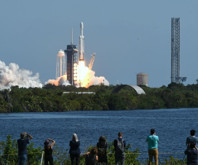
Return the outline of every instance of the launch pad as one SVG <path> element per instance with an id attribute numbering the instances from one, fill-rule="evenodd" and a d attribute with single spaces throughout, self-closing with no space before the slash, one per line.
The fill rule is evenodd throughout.
<path id="1" fill-rule="evenodd" d="M 80 25 L 79 47 L 79 51 L 74 43 L 73 45 L 73 31 L 72 34 L 72 41 L 70 45 L 67 45 L 67 49 L 63 51 L 65 55 L 66 53 L 67 59 L 67 71 L 64 72 L 62 68 L 66 68 L 65 67 L 61 65 L 65 65 L 64 60 L 65 56 L 61 56 L 57 55 L 57 64 L 56 76 L 58 72 L 60 77 L 56 77 L 57 82 L 52 84 L 54 84 L 63 85 L 59 83 L 62 82 L 68 81 L 65 84 L 73 85 L 77 87 L 88 87 L 92 85 L 101 85 L 99 84 L 109 85 L 109 82 L 103 77 L 97 77 L 96 78 L 95 73 L 92 69 L 94 63 L 95 57 L 95 53 L 92 54 L 91 59 L 88 66 L 86 66 L 84 55 L 85 54 L 84 43 L 84 36 L 83 32 L 84 28 L 83 22 L 81 22 Z M 78 52 L 79 56 L 76 56 Z M 61 72 L 62 74 L 61 76 L 60 74 Z"/>

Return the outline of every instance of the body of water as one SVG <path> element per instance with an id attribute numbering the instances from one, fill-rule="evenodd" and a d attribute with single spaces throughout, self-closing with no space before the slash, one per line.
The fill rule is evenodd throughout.
<path id="1" fill-rule="evenodd" d="M 139 148 L 141 153 L 147 154 L 147 143 L 144 141 L 149 134 L 151 128 L 156 129 L 156 133 L 159 137 L 160 140 L 159 145 L 159 153 L 172 153 L 175 157 L 178 153 L 179 158 L 183 157 L 183 153 L 186 147 L 185 142 L 187 136 L 188 136 L 191 129 L 197 130 L 198 126 L 198 108 L 193 109 L 176 109 L 144 110 L 122 111 L 86 111 L 64 112 L 42 113 L 20 113 L 0 114 L 0 141 L 5 141 L 8 134 L 12 136 L 13 139 L 18 139 L 21 132 L 27 132 L 33 136 L 32 142 L 37 146 L 43 146 L 43 143 L 46 138 L 50 138 L 54 139 L 59 147 L 69 148 L 69 141 L 71 140 L 73 132 L 77 134 L 81 142 L 81 151 L 84 152 L 88 146 L 96 144 L 100 136 L 102 135 L 107 137 L 108 142 L 112 142 L 116 138 L 119 131 L 123 132 L 123 137 L 126 141 L 126 143 L 132 145 L 132 150 Z"/>

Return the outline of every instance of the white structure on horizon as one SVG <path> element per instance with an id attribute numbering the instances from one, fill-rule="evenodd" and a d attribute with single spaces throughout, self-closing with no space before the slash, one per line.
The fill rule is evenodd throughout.
<path id="1" fill-rule="evenodd" d="M 59 76 L 60 77 L 66 74 L 66 67 L 65 58 L 65 54 L 63 50 L 60 50 L 57 55 L 56 70 L 56 80 Z"/>
<path id="2" fill-rule="evenodd" d="M 148 86 L 148 74 L 144 73 L 138 73 L 137 76 L 137 85 L 139 86 L 143 86 L 141 85 L 145 86 Z"/>

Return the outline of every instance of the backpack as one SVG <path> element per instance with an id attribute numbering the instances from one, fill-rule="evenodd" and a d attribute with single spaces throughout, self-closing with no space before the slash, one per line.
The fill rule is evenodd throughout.
<path id="1" fill-rule="evenodd" d="M 124 144 L 123 140 L 119 141 L 120 140 L 115 140 L 117 141 L 116 152 L 116 153 L 120 154 L 120 155 L 124 153 Z"/>
<path id="2" fill-rule="evenodd" d="M 106 148 L 102 147 L 99 147 L 98 150 L 98 156 L 101 157 L 105 157 L 106 155 Z"/>
<path id="3" fill-rule="evenodd" d="M 106 147 L 98 147 L 98 161 L 101 162 L 107 162 L 107 156 L 106 151 Z"/>

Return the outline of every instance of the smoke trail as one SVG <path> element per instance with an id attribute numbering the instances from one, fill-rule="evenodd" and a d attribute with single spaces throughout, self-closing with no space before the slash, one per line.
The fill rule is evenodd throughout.
<path id="1" fill-rule="evenodd" d="M 22 69 L 20 69 L 18 65 L 14 63 L 10 63 L 7 67 L 6 64 L 4 62 L 0 61 L 0 89 L 8 89 L 12 86 L 17 86 L 26 88 L 33 87 L 42 87 L 42 85 L 40 82 L 39 78 L 39 74 L 37 73 L 34 75 L 32 75 L 32 72 L 28 70 Z"/>

